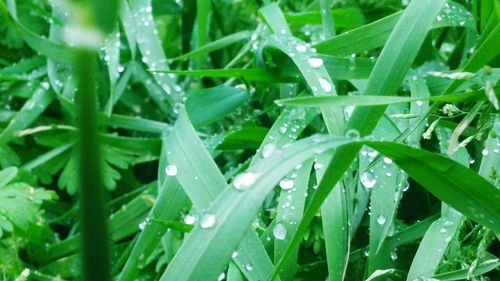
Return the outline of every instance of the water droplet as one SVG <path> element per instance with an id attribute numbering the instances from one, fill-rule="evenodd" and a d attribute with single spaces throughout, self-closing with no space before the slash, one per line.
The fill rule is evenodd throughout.
<path id="1" fill-rule="evenodd" d="M 416 102 L 417 107 L 418 106 L 422 106 L 423 105 L 423 101 L 419 100 L 417 101 Z"/>
<path id="2" fill-rule="evenodd" d="M 388 164 L 392 164 L 393 162 L 390 158 L 384 157 L 383 159 L 384 163 Z"/>
<path id="3" fill-rule="evenodd" d="M 294 182 L 293 180 L 284 178 L 284 179 L 281 180 L 279 184 L 282 189 L 284 190 L 288 190 L 292 188 L 293 188 L 294 184 Z"/>
<path id="4" fill-rule="evenodd" d="M 356 130 L 355 129 L 351 129 L 346 132 L 346 137 L 353 139 L 358 139 L 360 137 L 360 133 Z"/>
<path id="5" fill-rule="evenodd" d="M 262 150 L 262 156 L 265 158 L 269 157 L 274 151 L 276 147 L 275 144 L 272 144 L 271 143 L 264 145 L 264 146 Z"/>
<path id="6" fill-rule="evenodd" d="M 441 228 L 440 231 L 440 233 L 445 233 L 448 231 L 444 228 Z"/>
<path id="7" fill-rule="evenodd" d="M 237 257 L 239 254 L 237 251 L 233 251 L 232 256 L 233 259 Z"/>
<path id="8" fill-rule="evenodd" d="M 442 21 L 443 17 L 440 15 L 439 14 L 436 18 L 436 19 L 438 22 Z"/>
<path id="9" fill-rule="evenodd" d="M 245 263 L 245 269 L 248 271 L 252 271 L 253 269 L 253 265 L 251 263 L 247 263 L 246 265 Z"/>
<path id="10" fill-rule="evenodd" d="M 214 214 L 206 213 L 201 218 L 200 222 L 200 226 L 205 229 L 211 228 L 215 225 L 216 221 L 216 217 Z"/>
<path id="11" fill-rule="evenodd" d="M 360 180 L 362 184 L 364 187 L 369 189 L 374 187 L 376 183 L 376 179 L 374 176 L 374 175 L 369 172 L 363 172 L 360 177 Z"/>
<path id="12" fill-rule="evenodd" d="M 196 217 L 190 214 L 189 214 L 184 217 L 184 223 L 186 224 L 193 225 L 196 221 Z"/>
<path id="13" fill-rule="evenodd" d="M 141 222 L 138 226 L 141 231 L 145 229 L 146 225 L 146 223 L 148 222 L 145 221 Z"/>
<path id="14" fill-rule="evenodd" d="M 300 44 L 296 46 L 295 49 L 300 53 L 305 53 L 307 51 L 307 47 L 304 45 Z"/>
<path id="15" fill-rule="evenodd" d="M 225 280 L 226 276 L 224 272 L 220 274 L 217 279 L 218 281 L 222 281 Z"/>
<path id="16" fill-rule="evenodd" d="M 242 191 L 247 189 L 254 184 L 259 175 L 258 173 L 248 172 L 244 172 L 235 177 L 233 181 L 233 185 L 237 190 L 241 190 Z"/>
<path id="17" fill-rule="evenodd" d="M 455 224 L 451 221 L 447 220 L 442 224 L 446 227 L 450 227 L 454 225 Z"/>
<path id="18" fill-rule="evenodd" d="M 282 223 L 277 223 L 273 228 L 273 234 L 276 239 L 280 240 L 284 240 L 286 237 L 287 231 L 286 226 Z"/>
<path id="19" fill-rule="evenodd" d="M 122 65 L 118 65 L 117 67 L 117 71 L 120 73 L 124 71 L 125 69 L 126 68 Z"/>
<path id="20" fill-rule="evenodd" d="M 50 87 L 49 83 L 47 82 L 42 82 L 41 85 L 44 90 L 48 90 Z"/>
<path id="21" fill-rule="evenodd" d="M 165 169 L 166 175 L 169 176 L 176 176 L 177 174 L 177 169 L 176 165 L 170 164 L 172 165 L 168 165 Z"/>
<path id="22" fill-rule="evenodd" d="M 310 66 L 314 68 L 318 68 L 322 66 L 323 64 L 323 60 L 320 58 L 312 57 L 307 60 L 307 61 Z"/>
<path id="23" fill-rule="evenodd" d="M 379 215 L 377 218 L 377 222 L 380 226 L 381 225 L 385 224 L 386 220 L 386 217 L 383 215 Z"/>
<path id="24" fill-rule="evenodd" d="M 333 88 L 330 82 L 326 79 L 322 77 L 321 76 L 318 80 L 322 89 L 326 92 L 328 93 L 332 91 Z"/>
<path id="25" fill-rule="evenodd" d="M 485 156 L 487 156 L 489 152 L 487 149 L 483 149 L 482 151 L 482 155 Z"/>
<path id="26" fill-rule="evenodd" d="M 391 259 L 392 261 L 396 261 L 398 257 L 397 254 L 396 249 L 393 249 L 390 254 Z"/>

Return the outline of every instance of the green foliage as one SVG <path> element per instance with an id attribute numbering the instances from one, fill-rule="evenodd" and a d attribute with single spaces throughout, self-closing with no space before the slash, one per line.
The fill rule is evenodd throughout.
<path id="1" fill-rule="evenodd" d="M 181 0 L 59 1 L 37 0 L 0 0 L 0 280 L 119 280 L 206 281 L 391 280 L 499 280 L 500 214 L 499 156 L 500 4 L 493 0 L 283 0 L 279 1 Z"/>

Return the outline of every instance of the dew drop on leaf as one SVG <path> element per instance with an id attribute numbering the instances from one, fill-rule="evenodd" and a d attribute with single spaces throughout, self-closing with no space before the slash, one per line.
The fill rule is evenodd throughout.
<path id="1" fill-rule="evenodd" d="M 176 165 L 170 164 L 172 165 L 168 165 L 165 169 L 166 175 L 169 176 L 176 176 L 177 174 L 177 169 Z"/>
<path id="2" fill-rule="evenodd" d="M 300 53 L 305 53 L 307 49 L 308 48 L 304 45 L 300 44 L 295 47 L 296 51 L 298 51 Z"/>
<path id="3" fill-rule="evenodd" d="M 374 176 L 374 175 L 369 172 L 363 172 L 360 177 L 360 180 L 362 184 L 364 187 L 369 189 L 374 187 L 376 183 L 376 179 Z"/>
<path id="4" fill-rule="evenodd" d="M 330 82 L 326 79 L 322 77 L 320 77 L 318 81 L 319 81 L 321 87 L 324 91 L 328 93 L 331 92 L 333 88 Z"/>
<path id="5" fill-rule="evenodd" d="M 310 66 L 314 68 L 318 68 L 322 66 L 323 64 L 323 60 L 320 58 L 312 57 L 307 60 L 307 61 Z"/>
<path id="6" fill-rule="evenodd" d="M 360 133 L 356 130 L 355 129 L 351 129 L 346 132 L 346 137 L 350 138 L 351 139 L 358 139 L 360 137 Z"/>
<path id="7" fill-rule="evenodd" d="M 247 189 L 254 184 L 259 174 L 251 172 L 245 172 L 236 176 L 233 182 L 234 187 L 238 190 L 242 191 Z"/>
<path id="8" fill-rule="evenodd" d="M 265 144 L 262 150 L 262 157 L 265 158 L 269 157 L 274 151 L 276 147 L 275 144 Z"/>
<path id="9" fill-rule="evenodd" d="M 246 265 L 245 263 L 245 269 L 248 271 L 252 271 L 253 269 L 253 265 L 251 263 L 247 263 Z"/>
<path id="10" fill-rule="evenodd" d="M 277 223 L 273 228 L 273 233 L 274 237 L 278 240 L 283 240 L 286 238 L 287 230 L 286 226 L 282 223 Z"/>
<path id="11" fill-rule="evenodd" d="M 289 190 L 289 189 L 293 188 L 294 184 L 294 181 L 290 179 L 285 179 L 287 178 L 283 179 L 282 179 L 279 184 L 281 188 L 281 189 L 285 190 Z"/>
<path id="12" fill-rule="evenodd" d="M 381 225 L 385 224 L 386 220 L 386 217 L 383 215 L 379 215 L 377 218 L 377 222 L 380 226 Z"/>
<path id="13" fill-rule="evenodd" d="M 216 217 L 215 215 L 210 213 L 207 213 L 203 215 L 200 220 L 200 227 L 206 229 L 211 228 L 215 225 L 216 221 Z"/>
<path id="14" fill-rule="evenodd" d="M 190 214 L 189 214 L 185 216 L 184 219 L 184 223 L 191 225 L 193 225 L 196 221 L 196 217 Z"/>

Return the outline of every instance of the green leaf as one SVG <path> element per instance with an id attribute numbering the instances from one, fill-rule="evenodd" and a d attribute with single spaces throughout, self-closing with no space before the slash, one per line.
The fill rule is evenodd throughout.
<path id="1" fill-rule="evenodd" d="M 250 98 L 249 94 L 245 91 L 241 89 L 222 85 L 217 87 L 200 90 L 190 94 L 186 102 L 185 106 L 193 126 L 200 127 L 220 120 L 232 112 L 239 107 Z"/>

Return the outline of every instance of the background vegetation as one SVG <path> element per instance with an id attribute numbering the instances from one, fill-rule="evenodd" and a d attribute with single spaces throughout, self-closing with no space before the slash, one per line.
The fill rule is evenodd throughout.
<path id="1" fill-rule="evenodd" d="M 229 280 L 499 280 L 500 226 L 498 83 L 500 76 L 500 2 L 496 0 L 382 0 L 283 0 L 278 2 L 254 0 L 128 0 L 114 1 L 0 0 L 0 279 L 5 280 Z"/>

